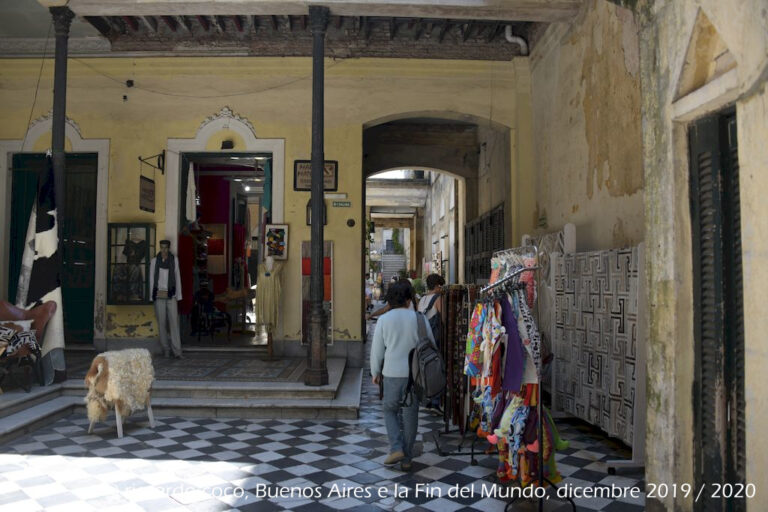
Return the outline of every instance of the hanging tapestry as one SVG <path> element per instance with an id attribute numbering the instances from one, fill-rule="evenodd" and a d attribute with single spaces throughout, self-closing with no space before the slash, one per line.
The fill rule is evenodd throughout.
<path id="1" fill-rule="evenodd" d="M 638 306 L 641 289 L 640 280 L 642 275 L 638 248 L 569 254 L 557 259 L 555 281 L 556 305 L 555 316 L 556 392 L 555 405 L 556 409 L 585 420 L 632 446 L 638 343 L 642 349 L 645 341 L 638 338 L 639 329 Z"/>

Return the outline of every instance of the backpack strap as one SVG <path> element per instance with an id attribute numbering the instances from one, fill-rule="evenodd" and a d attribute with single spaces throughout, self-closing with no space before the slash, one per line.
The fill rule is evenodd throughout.
<path id="1" fill-rule="evenodd" d="M 435 293 L 429 302 L 424 314 L 428 313 L 432 308 L 439 297 L 439 294 Z"/>
<path id="2" fill-rule="evenodd" d="M 416 313 L 417 317 L 418 333 L 419 341 L 427 337 L 428 335 L 426 329 L 427 323 L 426 316 L 422 313 Z"/>

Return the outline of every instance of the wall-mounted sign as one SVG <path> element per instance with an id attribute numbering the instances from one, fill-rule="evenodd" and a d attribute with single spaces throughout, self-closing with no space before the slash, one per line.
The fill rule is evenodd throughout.
<path id="1" fill-rule="evenodd" d="M 307 160 L 294 160 L 294 191 L 311 191 L 311 161 Z M 326 160 L 324 163 L 324 191 L 336 191 L 338 187 L 338 162 Z"/>
<path id="2" fill-rule="evenodd" d="M 333 201 L 332 204 L 333 207 L 351 207 L 351 201 Z"/>
<path id="3" fill-rule="evenodd" d="M 140 175 L 140 183 L 139 206 L 141 210 L 153 213 L 155 212 L 155 181 Z"/>

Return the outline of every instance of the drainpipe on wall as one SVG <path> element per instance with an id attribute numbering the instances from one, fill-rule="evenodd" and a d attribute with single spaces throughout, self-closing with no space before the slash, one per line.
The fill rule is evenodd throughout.
<path id="1" fill-rule="evenodd" d="M 505 37 L 508 42 L 518 44 L 520 47 L 521 54 L 524 56 L 528 56 L 528 46 L 526 41 L 522 37 L 518 36 L 514 36 L 512 33 L 512 28 L 510 24 L 505 27 Z"/>

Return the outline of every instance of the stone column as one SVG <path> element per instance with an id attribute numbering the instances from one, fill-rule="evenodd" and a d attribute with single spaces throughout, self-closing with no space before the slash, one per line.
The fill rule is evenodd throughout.
<path id="1" fill-rule="evenodd" d="M 311 169 L 311 212 L 312 216 L 311 235 L 310 317 L 309 322 L 309 366 L 305 374 L 305 386 L 320 386 L 328 384 L 327 359 L 326 347 L 327 341 L 327 320 L 323 306 L 324 289 L 323 274 L 324 244 L 324 181 L 323 177 L 324 155 L 324 42 L 329 16 L 329 8 L 320 6 L 309 6 L 310 27 L 313 38 L 312 126 Z"/>
<path id="2" fill-rule="evenodd" d="M 64 189 L 65 156 L 66 91 L 67 79 L 68 39 L 71 23 L 75 15 L 67 6 L 62 7 L 53 7 L 49 9 L 52 15 L 55 32 L 55 61 L 53 111 L 52 124 L 52 140 L 51 144 L 55 186 L 55 194 L 59 240 L 59 253 L 63 259 L 64 240 L 62 234 L 62 226 L 64 217 L 65 200 Z"/>

